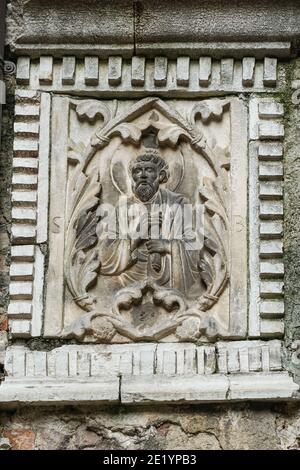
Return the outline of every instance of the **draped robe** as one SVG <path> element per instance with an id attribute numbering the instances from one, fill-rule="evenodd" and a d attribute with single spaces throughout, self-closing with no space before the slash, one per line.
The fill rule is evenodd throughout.
<path id="1" fill-rule="evenodd" d="M 191 244 L 195 238 L 191 224 L 177 224 L 183 213 L 184 205 L 189 203 L 184 196 L 166 189 L 159 189 L 152 199 L 145 204 L 135 198 L 127 200 L 127 209 L 133 204 L 142 204 L 144 211 L 153 208 L 159 208 L 162 220 L 166 221 L 168 216 L 169 223 L 166 230 L 163 224 L 159 229 L 159 239 L 168 241 L 168 253 L 149 253 L 146 244 L 147 238 L 136 248 L 133 239 L 120 236 L 127 229 L 129 234 L 139 225 L 140 220 L 133 220 L 128 217 L 125 221 L 120 216 L 120 207 L 115 210 L 116 224 L 107 223 L 101 227 L 101 236 L 98 242 L 99 257 L 101 264 L 99 274 L 106 276 L 117 276 L 122 286 L 127 286 L 133 283 L 151 279 L 159 285 L 177 289 L 186 295 L 191 288 L 200 285 L 200 275 L 198 267 L 200 253 L 198 249 L 191 249 Z M 115 224 L 116 231 L 113 234 L 111 228 Z M 124 221 L 126 226 L 124 230 Z"/>

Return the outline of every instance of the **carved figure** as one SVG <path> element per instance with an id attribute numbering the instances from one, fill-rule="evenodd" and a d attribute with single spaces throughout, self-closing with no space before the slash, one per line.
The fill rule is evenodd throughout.
<path id="1" fill-rule="evenodd" d="M 226 154 L 218 154 L 210 149 L 195 122 L 196 116 L 205 113 L 206 121 L 222 114 L 226 101 L 217 106 L 204 103 L 193 107 L 189 117 L 185 118 L 157 98 L 147 98 L 135 104 L 126 113 L 118 113 L 116 106 L 112 109 L 100 102 L 74 102 L 77 114 L 82 119 L 92 120 L 100 114 L 105 120 L 92 136 L 89 145 L 71 143 L 69 161 L 74 167 L 68 186 L 68 194 L 65 269 L 67 287 L 78 307 L 88 312 L 64 328 L 63 335 L 86 341 L 110 342 L 116 334 L 131 340 L 157 340 L 174 333 L 180 341 L 197 341 L 202 338 L 215 339 L 218 333 L 214 318 L 207 313 L 218 300 L 228 281 L 228 177 L 229 161 Z M 187 161 L 192 169 L 193 200 L 177 191 L 185 176 L 184 167 Z M 113 190 L 121 194 L 120 202 L 105 214 L 102 209 L 112 198 Z M 171 160 L 164 159 L 161 152 L 162 146 L 172 148 Z M 140 149 L 137 158 L 128 153 L 127 143 Z M 97 165 L 102 157 L 106 163 L 102 167 L 106 180 L 99 174 Z M 202 224 L 195 223 L 195 213 L 203 212 Z M 116 136 L 119 140 L 119 146 L 108 146 Z M 103 158 L 101 152 L 107 145 L 108 149 Z M 201 173 L 203 163 L 206 168 L 206 175 Z M 115 156 L 116 149 L 120 149 L 118 160 Z M 109 177 L 112 184 L 109 188 Z"/>
<path id="2" fill-rule="evenodd" d="M 100 275 L 118 276 L 124 287 L 132 283 L 151 279 L 159 285 L 175 288 L 186 295 L 192 292 L 199 294 L 203 289 L 199 272 L 200 250 L 195 249 L 196 239 L 196 234 L 189 216 L 190 201 L 182 195 L 162 187 L 162 184 L 167 182 L 169 175 L 168 165 L 155 149 L 148 149 L 131 163 L 129 170 L 132 180 L 133 197 L 125 200 L 126 208 L 117 210 L 112 217 L 116 217 L 116 221 L 109 220 L 106 227 L 101 230 L 107 234 L 99 242 Z M 122 238 L 122 232 L 129 231 L 130 238 Z M 117 231 L 109 232 L 109 226 L 113 228 L 117 227 Z M 126 220 L 121 220 L 122 216 L 120 212 L 125 213 Z"/>

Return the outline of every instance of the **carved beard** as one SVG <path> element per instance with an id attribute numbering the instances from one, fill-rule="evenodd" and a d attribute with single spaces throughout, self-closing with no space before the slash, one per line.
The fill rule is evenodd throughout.
<path id="1" fill-rule="evenodd" d="M 136 185 L 135 192 L 135 193 L 142 202 L 145 202 L 149 200 L 153 197 L 157 190 L 157 187 L 151 183 L 147 182 L 140 182 Z"/>

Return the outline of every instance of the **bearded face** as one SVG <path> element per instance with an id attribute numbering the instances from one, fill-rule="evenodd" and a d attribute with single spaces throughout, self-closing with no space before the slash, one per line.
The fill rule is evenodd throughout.
<path id="1" fill-rule="evenodd" d="M 152 198 L 158 190 L 160 181 L 160 173 L 155 163 L 147 161 L 136 163 L 132 170 L 132 177 L 133 181 L 132 188 L 134 193 L 142 202 L 146 202 Z"/>

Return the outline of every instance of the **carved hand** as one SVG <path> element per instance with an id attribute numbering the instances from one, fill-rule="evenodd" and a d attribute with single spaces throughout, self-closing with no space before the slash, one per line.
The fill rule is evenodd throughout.
<path id="1" fill-rule="evenodd" d="M 149 240 L 146 244 L 148 250 L 150 254 L 155 253 L 166 254 L 171 252 L 171 245 L 170 241 L 166 240 Z"/>

